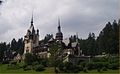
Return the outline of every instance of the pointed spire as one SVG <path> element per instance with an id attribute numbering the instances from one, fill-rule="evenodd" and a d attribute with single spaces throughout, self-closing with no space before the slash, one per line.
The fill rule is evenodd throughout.
<path id="1" fill-rule="evenodd" d="M 60 28 L 60 18 L 58 16 L 58 25 Z"/>
<path id="2" fill-rule="evenodd" d="M 30 33 L 34 33 L 35 32 L 33 22 L 33 11 L 32 13 L 31 24 L 30 28 L 28 29 L 32 32 Z"/>
<path id="3" fill-rule="evenodd" d="M 60 23 L 60 19 L 58 17 L 58 32 L 56 34 L 56 40 L 61 42 L 63 39 L 63 33 L 61 31 Z"/>
<path id="4" fill-rule="evenodd" d="M 33 25 L 33 11 L 32 13 L 31 24 L 32 27 Z"/>
<path id="5" fill-rule="evenodd" d="M 61 32 L 60 20 L 60 18 L 58 18 L 58 32 Z"/>

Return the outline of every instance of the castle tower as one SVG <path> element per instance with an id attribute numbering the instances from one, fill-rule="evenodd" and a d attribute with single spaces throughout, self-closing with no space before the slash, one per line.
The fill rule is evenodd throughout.
<path id="1" fill-rule="evenodd" d="M 39 46 L 39 30 L 38 29 L 36 30 L 34 29 L 33 20 L 33 15 L 32 15 L 30 28 L 27 30 L 27 33 L 24 37 L 24 54 L 27 53 L 32 53 L 33 52 L 35 47 Z"/>
<path id="2" fill-rule="evenodd" d="M 60 42 L 62 42 L 63 38 L 63 33 L 61 32 L 60 19 L 58 19 L 58 32 L 56 34 L 56 40 Z"/>

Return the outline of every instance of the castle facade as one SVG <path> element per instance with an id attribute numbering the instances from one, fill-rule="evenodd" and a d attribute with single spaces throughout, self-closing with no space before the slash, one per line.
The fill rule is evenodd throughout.
<path id="1" fill-rule="evenodd" d="M 78 57 L 82 56 L 82 50 L 80 50 L 80 46 L 78 40 L 78 35 L 76 35 L 76 40 L 75 42 L 71 42 L 69 38 L 65 39 L 63 39 L 63 34 L 61 30 L 60 21 L 60 19 L 58 19 L 58 32 L 56 34 L 55 38 L 51 37 L 48 41 L 47 43 L 41 43 L 41 41 L 39 39 L 39 32 L 38 28 L 36 31 L 34 28 L 33 20 L 33 16 L 32 15 L 31 24 L 28 30 L 27 31 L 26 35 L 24 37 L 24 54 L 29 53 L 31 53 L 39 55 L 40 58 L 49 58 L 51 54 L 49 52 L 49 44 L 52 42 L 58 42 L 60 45 L 61 43 L 61 45 L 63 49 L 61 54 L 60 55 L 64 60 L 62 61 L 71 61 L 70 55 L 71 57 L 72 55 L 72 59 L 74 55 L 74 57 Z"/>

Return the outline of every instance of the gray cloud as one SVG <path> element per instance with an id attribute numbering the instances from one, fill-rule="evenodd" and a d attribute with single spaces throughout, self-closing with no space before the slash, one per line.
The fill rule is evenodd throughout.
<path id="1" fill-rule="evenodd" d="M 87 37 L 89 32 L 94 32 L 97 36 L 99 33 L 108 21 L 113 21 L 114 19 L 118 20 L 118 0 L 77 0 L 33 0 L 35 1 L 31 0 L 5 0 L 5 1 L 1 7 L 0 5 L 0 13 L 1 11 L 0 20 L 0 41 L 6 41 L 8 42 L 12 40 L 12 38 L 18 38 L 23 37 L 26 33 L 26 32 L 30 25 L 31 16 L 32 14 L 32 10 L 34 13 L 34 26 L 40 30 L 40 39 L 43 39 L 46 34 L 48 33 L 52 33 L 55 35 L 56 31 L 57 33 L 57 28 L 58 24 L 57 23 L 58 17 L 60 17 L 61 21 L 62 30 L 64 34 L 64 37 L 68 37 L 72 34 L 74 34 L 77 32 L 79 33 L 79 37 L 81 38 L 85 38 Z"/>

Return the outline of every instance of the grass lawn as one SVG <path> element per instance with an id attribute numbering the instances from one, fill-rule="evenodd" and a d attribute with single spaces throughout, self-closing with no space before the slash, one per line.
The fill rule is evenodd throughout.
<path id="1" fill-rule="evenodd" d="M 88 71 L 88 73 L 81 72 L 79 73 L 86 74 L 119 74 L 119 70 L 111 70 L 99 72 L 96 71 L 98 70 L 91 70 L 93 71 Z"/>
<path id="2" fill-rule="evenodd" d="M 45 73 L 50 74 L 56 74 L 54 72 L 54 68 L 52 67 L 48 67 L 44 70 L 45 71 L 37 72 L 33 70 L 24 71 L 23 69 L 11 70 L 7 70 L 7 64 L 5 65 L 0 65 L 0 74 L 47 74 Z M 113 70 L 103 71 L 100 73 L 96 71 L 98 70 L 93 70 L 91 71 L 87 71 L 89 72 L 85 73 L 82 71 L 81 71 L 78 73 L 76 74 L 119 74 L 119 70 Z M 71 74 L 73 74 L 72 72 Z"/>

